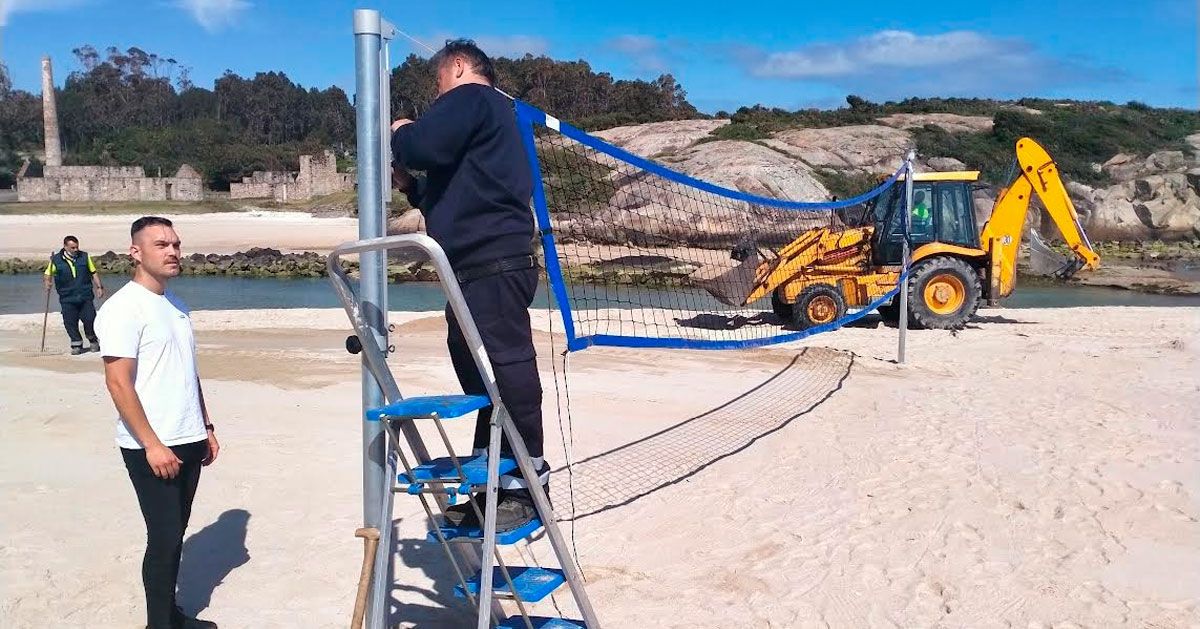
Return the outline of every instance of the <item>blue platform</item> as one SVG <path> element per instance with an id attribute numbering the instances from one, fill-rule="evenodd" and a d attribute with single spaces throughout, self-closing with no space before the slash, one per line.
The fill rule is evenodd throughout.
<path id="1" fill-rule="evenodd" d="M 519 597 L 525 602 L 538 602 L 544 598 L 565 582 L 565 578 L 561 570 L 519 566 L 509 566 L 508 570 Z M 504 578 L 502 570 L 498 566 L 493 568 L 493 590 L 496 595 L 510 597 L 514 595 Z M 479 593 L 480 573 L 467 580 L 467 587 L 471 594 Z M 455 595 L 461 598 L 467 597 L 459 584 L 455 588 Z"/>
<path id="2" fill-rule="evenodd" d="M 433 481 L 454 482 L 466 482 L 473 485 L 482 485 L 487 483 L 487 455 L 467 458 L 459 457 L 459 462 L 462 467 L 465 478 L 460 478 L 451 458 L 446 456 L 412 468 L 413 477 L 410 479 L 407 473 L 400 473 L 397 480 L 401 484 L 424 483 Z M 499 475 L 507 474 L 517 469 L 517 463 L 513 458 L 502 457 L 498 463 Z"/>
<path id="3" fill-rule="evenodd" d="M 534 629 L 586 629 L 586 626 L 582 620 L 570 620 L 558 618 L 529 616 L 529 619 Z M 527 629 L 527 626 L 521 616 L 517 615 L 509 618 L 496 627 L 496 629 Z"/>
<path id="4" fill-rule="evenodd" d="M 529 522 L 522 526 L 512 530 L 503 532 L 498 531 L 496 535 L 496 543 L 503 545 L 510 545 L 526 539 L 538 531 L 542 526 L 540 519 L 535 517 Z M 438 527 L 445 539 L 450 540 L 462 539 L 483 540 L 483 533 L 481 527 L 462 526 L 456 527 L 443 524 Z M 436 534 L 432 531 L 426 535 L 429 542 L 438 542 Z"/>
<path id="5" fill-rule="evenodd" d="M 490 406 L 490 399 L 485 396 L 461 395 L 445 395 L 441 396 L 424 396 L 407 398 L 398 402 L 366 411 L 367 421 L 379 421 L 385 418 L 394 419 L 410 419 L 423 418 L 446 419 L 459 417 L 486 407 Z"/>

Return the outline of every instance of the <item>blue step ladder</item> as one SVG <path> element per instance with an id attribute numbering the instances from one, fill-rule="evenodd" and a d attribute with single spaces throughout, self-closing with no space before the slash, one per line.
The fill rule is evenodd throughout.
<path id="1" fill-rule="evenodd" d="M 453 596 L 465 599 L 476 611 L 478 629 L 559 629 L 596 628 L 600 627 L 585 591 L 582 576 L 574 562 L 541 483 L 528 482 L 537 516 L 529 523 L 513 531 L 496 532 L 496 499 L 501 475 L 519 472 L 526 480 L 540 477 L 500 398 L 488 356 L 446 256 L 436 242 L 420 233 L 355 241 L 338 246 L 328 258 L 329 277 L 357 335 L 348 339 L 347 350 L 361 352 L 364 367 L 381 387 L 386 404 L 365 412 L 365 420 L 382 424 L 386 438 L 385 490 L 382 494 L 380 539 L 373 578 L 390 580 L 392 555 L 391 531 L 393 496 L 403 495 L 419 499 L 430 523 L 429 541 L 440 544 L 458 582 Z M 368 324 L 341 263 L 342 256 L 394 249 L 414 250 L 425 254 L 437 271 L 440 283 L 483 377 L 488 396 L 450 395 L 404 398 L 386 362 L 387 344 L 373 342 L 377 334 Z M 444 423 L 472 415 L 493 405 L 488 452 L 481 456 L 460 457 L 456 455 Z M 556 557 L 559 568 L 507 565 L 499 547 L 527 543 L 544 532 Z M 564 585 L 568 588 L 583 619 L 570 619 L 533 615 L 528 606 L 541 601 Z M 445 508 L 463 498 L 474 510 L 476 525 L 452 526 L 445 518 Z M 419 422 L 434 425 L 449 456 L 432 459 L 415 424 Z M 384 614 L 369 615 L 370 629 L 384 629 Z M 482 514 L 471 494 L 483 490 L 487 497 Z M 502 436 L 511 445 L 512 455 L 501 455 Z"/>

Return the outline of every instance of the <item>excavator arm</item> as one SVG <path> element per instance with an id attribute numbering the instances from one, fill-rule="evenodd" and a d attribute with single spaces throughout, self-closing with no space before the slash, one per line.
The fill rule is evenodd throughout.
<path id="1" fill-rule="evenodd" d="M 1031 198 L 1036 194 L 1059 230 L 1066 244 L 1076 256 L 1076 260 L 1058 272 L 1059 276 L 1069 277 L 1082 268 L 1096 269 L 1100 261 L 1079 222 L 1078 216 L 1059 174 L 1058 167 L 1044 148 L 1030 138 L 1021 138 L 1015 146 L 1020 175 L 999 195 L 991 216 L 981 232 L 981 245 L 991 253 L 991 295 L 993 299 L 1010 294 L 1015 286 L 1017 253 Z"/>

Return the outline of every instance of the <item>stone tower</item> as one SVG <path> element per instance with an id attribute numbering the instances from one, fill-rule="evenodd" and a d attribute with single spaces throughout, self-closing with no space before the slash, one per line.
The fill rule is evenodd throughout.
<path id="1" fill-rule="evenodd" d="M 53 80 L 51 60 L 49 56 L 44 56 L 41 63 L 44 130 L 45 144 L 45 166 L 62 166 L 60 137 L 59 136 L 55 93 Z"/>

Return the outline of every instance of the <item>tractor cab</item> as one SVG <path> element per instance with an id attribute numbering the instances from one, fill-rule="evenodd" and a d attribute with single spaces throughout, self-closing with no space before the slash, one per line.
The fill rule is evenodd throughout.
<path id="1" fill-rule="evenodd" d="M 916 173 L 913 180 L 913 208 L 909 218 L 909 241 L 912 249 L 934 242 L 978 248 L 980 243 L 971 191 L 971 186 L 979 179 L 979 171 Z M 905 206 L 905 188 L 902 176 L 899 181 L 871 202 L 870 213 L 875 226 L 872 251 L 873 262 L 878 265 L 900 265 L 902 261 L 902 245 L 904 238 L 903 214 Z"/>

